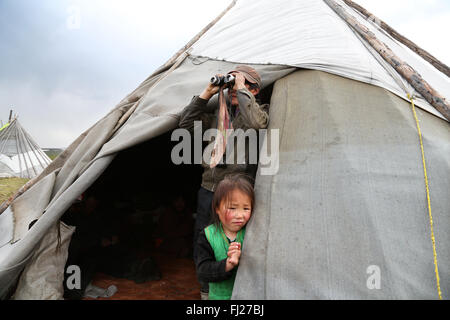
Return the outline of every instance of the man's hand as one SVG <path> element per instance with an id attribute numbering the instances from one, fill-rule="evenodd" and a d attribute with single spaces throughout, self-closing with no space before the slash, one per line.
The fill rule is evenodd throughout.
<path id="1" fill-rule="evenodd" d="M 219 91 L 220 87 L 214 85 L 210 83 L 208 85 L 203 91 L 200 95 L 199 97 L 205 100 L 208 100 Z M 215 75 L 219 77 L 224 76 L 221 74 L 220 74 Z"/>
<path id="2" fill-rule="evenodd" d="M 241 244 L 237 242 L 232 242 L 229 247 L 227 255 L 228 255 L 228 257 L 226 261 L 226 267 L 225 269 L 227 272 L 231 270 L 239 264 L 239 261 L 241 253 Z"/>
<path id="3" fill-rule="evenodd" d="M 238 90 L 245 88 L 245 78 L 242 73 L 234 72 L 232 73 L 235 78 L 235 83 L 233 87 L 233 89 L 237 91 Z"/>

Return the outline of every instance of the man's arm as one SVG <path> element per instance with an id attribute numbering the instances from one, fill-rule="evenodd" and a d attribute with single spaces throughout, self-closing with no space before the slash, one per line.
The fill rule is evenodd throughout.
<path id="1" fill-rule="evenodd" d="M 209 83 L 199 96 L 195 96 L 187 107 L 185 107 L 180 116 L 179 127 L 192 131 L 194 127 L 194 121 L 202 121 L 202 126 L 204 130 L 211 128 L 213 126 L 213 122 L 215 118 L 213 111 L 207 109 L 207 104 L 211 97 L 215 95 L 220 88 Z"/>
<path id="2" fill-rule="evenodd" d="M 242 74 L 238 73 L 233 73 L 235 76 L 235 84 L 233 88 L 236 92 L 236 96 L 239 104 L 239 109 L 242 115 L 244 122 L 249 128 L 260 129 L 267 128 L 269 120 L 268 110 L 268 105 L 264 105 L 264 108 L 257 103 L 255 98 L 253 94 L 245 85 L 245 78 Z"/>
<path id="3" fill-rule="evenodd" d="M 263 129 L 267 127 L 269 122 L 269 117 L 267 109 L 268 109 L 268 105 L 264 105 L 260 106 L 253 95 L 248 89 L 244 87 L 244 88 L 237 90 L 237 97 L 239 104 L 239 109 L 241 113 L 245 123 L 248 127 L 256 129 Z"/>
<path id="4" fill-rule="evenodd" d="M 203 99 L 198 96 L 194 96 L 189 105 L 184 108 L 180 115 L 179 127 L 186 129 L 193 132 L 194 126 L 194 121 L 202 121 L 202 125 L 203 131 L 212 127 L 215 116 L 212 112 L 206 108 L 208 101 Z"/>

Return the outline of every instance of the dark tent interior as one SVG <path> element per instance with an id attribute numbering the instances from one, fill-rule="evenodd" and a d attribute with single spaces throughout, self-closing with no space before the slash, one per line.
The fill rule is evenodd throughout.
<path id="1" fill-rule="evenodd" d="M 171 142 L 171 131 L 132 148 L 121 152 L 103 174 L 63 216 L 61 221 L 78 227 L 72 238 L 66 267 L 70 265 L 79 265 L 82 272 L 81 288 L 84 289 L 91 280 L 93 285 L 104 288 L 114 284 L 118 289 L 112 299 L 197 299 L 199 294 L 199 286 L 196 280 L 194 264 L 192 258 L 193 228 L 195 213 L 197 192 L 200 186 L 202 170 L 201 165 L 175 165 L 171 160 L 171 149 L 177 142 Z M 79 299 L 81 294 L 80 290 L 70 290 L 65 287 L 65 299 Z"/>

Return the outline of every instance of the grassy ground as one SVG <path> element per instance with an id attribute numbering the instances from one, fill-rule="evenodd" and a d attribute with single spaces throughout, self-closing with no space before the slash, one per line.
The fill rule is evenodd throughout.
<path id="1" fill-rule="evenodd" d="M 6 200 L 16 192 L 22 186 L 30 179 L 20 178 L 0 178 L 0 204 Z"/>
<path id="2" fill-rule="evenodd" d="M 46 151 L 44 151 L 48 157 L 52 160 L 53 160 L 64 150 L 62 149 L 52 148 L 54 149 L 46 149 Z"/>

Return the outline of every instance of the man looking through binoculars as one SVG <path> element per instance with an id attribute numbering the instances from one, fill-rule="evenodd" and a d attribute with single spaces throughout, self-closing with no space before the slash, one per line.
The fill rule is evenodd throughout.
<path id="1" fill-rule="evenodd" d="M 202 121 L 202 130 L 213 128 L 223 131 L 228 128 L 240 129 L 244 132 L 249 129 L 265 129 L 269 123 L 268 104 L 261 105 L 257 102 L 255 96 L 261 91 L 261 77 L 255 69 L 246 65 L 239 65 L 225 76 L 219 73 L 212 79 L 199 96 L 194 96 L 189 105 L 183 109 L 179 122 L 179 127 L 194 131 L 194 121 Z M 219 182 L 228 174 L 244 173 L 254 178 L 257 164 L 249 164 L 249 148 L 245 147 L 245 163 L 229 163 L 228 158 L 225 164 L 216 162 L 207 164 L 203 163 L 204 171 L 202 177 L 201 187 L 198 192 L 197 211 L 194 234 L 194 259 L 196 262 L 196 246 L 199 233 L 211 222 L 212 210 L 211 205 L 215 189 Z M 210 99 L 219 92 L 219 103 L 212 109 L 206 106 Z M 202 299 L 208 294 L 208 284 L 202 284 Z M 225 275 L 225 270 L 210 270 L 210 274 Z M 216 158 L 222 159 L 224 149 L 216 154 Z M 229 88 L 226 97 L 223 92 L 224 88 Z M 218 78 L 223 82 L 214 82 Z M 231 79 L 225 77 L 232 75 Z"/>

